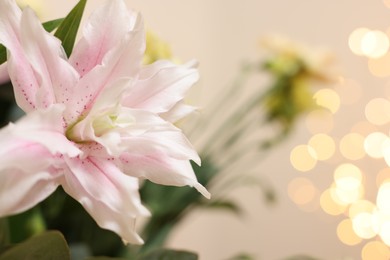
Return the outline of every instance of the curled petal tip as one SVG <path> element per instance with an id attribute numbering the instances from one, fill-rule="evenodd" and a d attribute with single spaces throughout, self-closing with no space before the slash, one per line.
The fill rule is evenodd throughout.
<path id="1" fill-rule="evenodd" d="M 122 238 L 122 241 L 125 246 L 130 245 L 128 244 L 137 245 L 142 245 L 144 244 L 144 240 L 140 237 L 138 235 L 135 242 L 134 240 L 130 242 L 125 239 Z"/>
<path id="2" fill-rule="evenodd" d="M 197 68 L 199 66 L 199 62 L 196 60 L 195 59 L 188 61 L 185 65 L 186 67 L 191 68 Z"/>
<path id="3" fill-rule="evenodd" d="M 197 182 L 194 186 L 195 189 L 202 194 L 205 198 L 209 199 L 211 198 L 211 194 L 209 193 L 205 187 L 198 183 Z"/>

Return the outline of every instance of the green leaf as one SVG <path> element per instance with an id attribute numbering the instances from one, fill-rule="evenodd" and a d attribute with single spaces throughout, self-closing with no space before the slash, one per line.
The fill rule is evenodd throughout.
<path id="1" fill-rule="evenodd" d="M 62 45 L 68 57 L 69 57 L 72 52 L 77 34 L 80 23 L 85 7 L 87 0 L 80 0 L 79 2 L 65 18 L 56 31 L 55 36 L 62 41 Z"/>
<path id="2" fill-rule="evenodd" d="M 236 214 L 239 215 L 242 213 L 242 210 L 235 202 L 226 200 L 217 200 L 213 201 L 207 201 L 203 202 L 200 204 L 201 206 L 206 208 L 209 209 L 226 210 Z"/>
<path id="3" fill-rule="evenodd" d="M 140 250 L 146 252 L 154 248 L 159 248 L 163 246 L 165 241 L 177 224 L 186 214 L 188 207 L 199 205 L 204 199 L 200 193 L 191 187 L 178 187 L 158 185 L 149 181 L 145 181 L 140 191 L 142 200 L 153 213 L 147 224 L 145 226 L 142 233 L 145 243 Z M 199 182 L 206 186 L 219 172 L 214 163 L 207 158 L 202 158 L 202 166 L 199 166 L 194 163 L 192 165 Z"/>
<path id="4" fill-rule="evenodd" d="M 5 245 L 1 246 L 0 244 L 0 257 L 1 259 L 1 255 L 6 251 L 12 248 L 14 246 L 10 245 Z"/>
<path id="5" fill-rule="evenodd" d="M 39 207 L 34 207 L 26 211 L 9 217 L 8 218 L 8 223 L 10 234 L 10 239 L 11 243 L 18 243 L 24 241 L 34 235 L 42 233 L 46 230 L 44 220 L 41 213 Z"/>
<path id="6" fill-rule="evenodd" d="M 311 256 L 305 255 L 294 255 L 296 256 L 289 257 L 284 260 L 318 260 L 320 259 Z"/>
<path id="7" fill-rule="evenodd" d="M 45 30 L 49 32 L 51 32 L 57 28 L 64 20 L 64 18 L 59 18 L 61 19 L 57 19 L 49 21 L 48 21 L 42 24 Z M 0 43 L 0 64 L 3 64 L 7 59 L 7 53 L 6 48 L 2 45 Z"/>
<path id="8" fill-rule="evenodd" d="M 183 251 L 179 251 L 167 249 L 156 249 L 138 258 L 138 260 L 169 260 L 173 259 L 178 260 L 197 260 L 198 258 L 197 254 L 191 252 Z"/>
<path id="9" fill-rule="evenodd" d="M 242 254 L 239 254 L 233 257 L 228 259 L 229 260 L 254 260 L 255 258 L 254 256 L 244 253 L 240 253 Z"/>
<path id="10" fill-rule="evenodd" d="M 79 202 L 75 200 L 70 196 L 60 187 L 50 196 L 39 205 L 43 215 L 47 229 L 60 231 L 65 237 L 69 244 L 77 244 L 85 245 L 91 256 L 121 256 L 120 253 L 126 248 L 122 240 L 116 233 L 99 227 L 96 222 L 85 210 Z"/>
<path id="11" fill-rule="evenodd" d="M 84 260 L 126 260 L 126 258 L 122 258 L 110 257 L 103 256 L 100 256 L 96 257 L 89 257 Z"/>
<path id="12" fill-rule="evenodd" d="M 6 48 L 2 45 L 0 43 L 0 64 L 3 64 L 7 59 L 7 53 Z"/>
<path id="13" fill-rule="evenodd" d="M 6 218 L 0 218 L 0 247 L 3 246 L 7 245 L 9 242 L 10 237 L 9 231 L 8 222 Z"/>
<path id="14" fill-rule="evenodd" d="M 69 249 L 65 240 L 61 233 L 56 231 L 50 231 L 33 237 L 22 243 L 16 245 L 3 252 L 0 256 L 0 260 L 28 259 L 35 260 L 46 260 L 57 259 L 70 260 L 70 254 Z"/>
<path id="15" fill-rule="evenodd" d="M 57 19 L 49 21 L 43 23 L 42 25 L 47 32 L 51 32 L 55 30 L 55 29 L 59 27 L 59 26 L 64 20 L 64 18 L 60 18 L 58 19 Z"/>

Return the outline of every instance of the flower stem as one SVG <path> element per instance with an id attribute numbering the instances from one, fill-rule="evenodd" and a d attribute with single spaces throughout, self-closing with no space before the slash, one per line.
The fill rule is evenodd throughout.
<path id="1" fill-rule="evenodd" d="M 8 219 L 6 218 L 0 218 L 0 248 L 9 244 L 10 242 L 10 232 L 9 228 Z"/>

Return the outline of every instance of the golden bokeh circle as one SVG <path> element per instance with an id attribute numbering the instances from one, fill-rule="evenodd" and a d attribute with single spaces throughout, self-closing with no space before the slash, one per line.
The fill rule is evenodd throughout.
<path id="1" fill-rule="evenodd" d="M 306 172 L 311 170 L 316 166 L 317 162 L 317 157 L 316 153 L 314 149 L 308 145 L 298 145 L 291 151 L 290 156 L 290 161 L 293 167 L 297 170 L 302 172 Z"/>
<path id="2" fill-rule="evenodd" d="M 361 254 L 362 260 L 388 260 L 390 257 L 390 250 L 385 244 L 380 241 L 371 241 L 366 244 L 363 248 Z"/>

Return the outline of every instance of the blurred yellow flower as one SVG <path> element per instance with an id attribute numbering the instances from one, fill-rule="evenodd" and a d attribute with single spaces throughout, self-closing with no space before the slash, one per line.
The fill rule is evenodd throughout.
<path id="1" fill-rule="evenodd" d="M 274 55 L 273 59 L 275 63 L 282 72 L 292 72 L 297 69 L 297 64 L 301 64 L 304 68 L 303 74 L 306 76 L 314 79 L 336 81 L 336 76 L 334 71 L 332 71 L 335 57 L 328 49 L 322 48 L 316 48 L 310 47 L 305 44 L 293 41 L 285 37 L 278 35 L 270 35 L 263 38 L 260 42 L 260 46 Z"/>
<path id="2" fill-rule="evenodd" d="M 264 62 L 263 66 L 265 70 L 273 75 L 274 79 L 274 84 L 266 93 L 264 99 L 264 103 L 268 121 L 276 121 L 284 125 L 284 131 L 288 132 L 298 116 L 303 113 L 316 107 L 316 105 L 311 88 L 313 81 L 328 83 L 336 79 L 335 74 L 331 69 L 333 69 L 332 63 L 334 59 L 330 52 L 322 49 L 316 49 L 310 48 L 302 44 L 294 42 L 280 36 L 271 36 L 264 38 L 261 42 L 261 46 L 270 53 L 269 58 Z"/>
<path id="3" fill-rule="evenodd" d="M 22 8 L 24 8 L 28 6 L 32 8 L 38 16 L 39 17 L 41 17 L 44 12 L 45 12 L 43 0 L 16 0 L 17 4 Z"/>
<path id="4" fill-rule="evenodd" d="M 150 64 L 156 61 L 157 60 L 164 59 L 173 60 L 173 58 L 171 50 L 169 44 L 160 38 L 154 33 L 152 31 L 148 30 L 146 33 L 146 48 L 143 61 L 144 64 Z"/>

